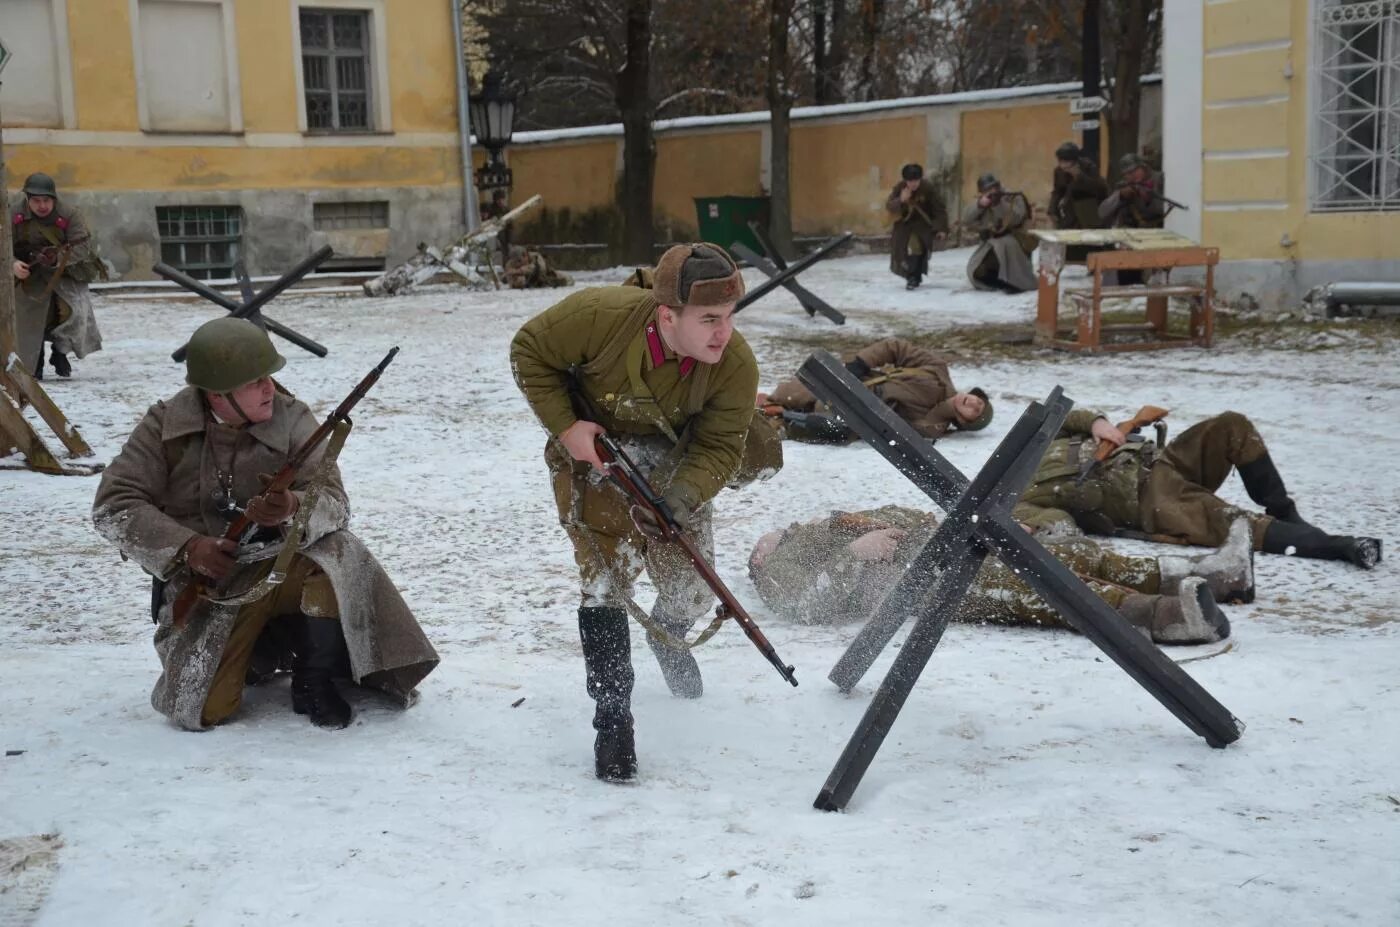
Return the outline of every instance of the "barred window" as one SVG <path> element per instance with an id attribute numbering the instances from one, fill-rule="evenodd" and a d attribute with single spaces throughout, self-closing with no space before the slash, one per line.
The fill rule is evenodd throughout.
<path id="1" fill-rule="evenodd" d="M 1313 209 L 1325 211 L 1371 211 L 1400 209 L 1400 0 L 1318 0 L 1315 25 L 1314 127 L 1311 157 Z"/>
<path id="2" fill-rule="evenodd" d="M 234 265 L 241 259 L 242 209 L 236 206 L 169 206 L 156 209 L 162 261 L 198 279 L 232 278 Z"/>
<path id="3" fill-rule="evenodd" d="M 370 109 L 369 14 L 365 11 L 302 9 L 299 14 L 307 128 L 313 131 L 365 131 L 370 129 Z"/>
<path id="4" fill-rule="evenodd" d="M 332 231 L 346 229 L 365 229 L 388 228 L 389 203 L 385 201 L 365 201 L 363 202 L 322 202 L 313 204 L 313 223 L 316 231 Z"/>

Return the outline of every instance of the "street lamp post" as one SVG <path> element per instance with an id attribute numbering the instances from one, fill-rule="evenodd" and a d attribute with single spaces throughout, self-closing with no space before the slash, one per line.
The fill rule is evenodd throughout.
<path id="1" fill-rule="evenodd" d="M 470 122 L 478 143 L 487 151 L 487 161 L 476 173 L 476 187 L 482 191 L 492 191 L 492 197 L 482 199 L 489 203 L 487 219 L 505 213 L 507 193 L 513 182 L 512 172 L 505 162 L 503 152 L 511 140 L 516 107 L 516 94 L 505 87 L 504 77 L 498 72 L 492 71 L 485 74 L 480 92 L 469 101 Z"/>

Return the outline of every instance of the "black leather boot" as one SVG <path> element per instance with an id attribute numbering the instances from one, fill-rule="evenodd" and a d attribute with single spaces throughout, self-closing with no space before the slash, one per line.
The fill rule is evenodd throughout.
<path id="1" fill-rule="evenodd" d="M 315 726 L 331 729 L 342 729 L 348 726 L 352 718 L 351 708 L 339 693 L 333 680 L 335 673 L 344 665 L 345 643 L 340 623 L 336 619 L 303 617 L 299 648 L 294 662 L 291 688 L 293 710 L 298 714 L 306 714 Z"/>
<path id="2" fill-rule="evenodd" d="M 1281 476 L 1268 453 L 1250 463 L 1238 464 L 1237 468 L 1250 498 L 1265 509 L 1266 514 L 1285 522 L 1297 524 L 1308 524 L 1298 513 L 1295 503 L 1289 496 Z"/>
<path id="3" fill-rule="evenodd" d="M 595 702 L 594 728 L 597 732 L 595 740 L 595 774 L 600 780 L 621 782 L 635 779 L 637 766 L 630 698 L 635 678 L 630 658 L 630 639 L 626 610 L 609 607 L 581 607 L 578 612 L 579 628 L 586 668 L 587 693 Z"/>
<path id="4" fill-rule="evenodd" d="M 1313 559 L 1346 560 L 1363 569 L 1373 569 L 1382 560 L 1382 547 L 1380 539 L 1374 538 L 1331 535 L 1311 525 L 1275 520 L 1268 525 L 1263 538 L 1263 549 L 1266 553 L 1291 555 Z"/>
<path id="5" fill-rule="evenodd" d="M 55 371 L 61 378 L 70 378 L 72 373 L 72 368 L 67 356 L 55 348 L 51 350 L 50 361 Z"/>

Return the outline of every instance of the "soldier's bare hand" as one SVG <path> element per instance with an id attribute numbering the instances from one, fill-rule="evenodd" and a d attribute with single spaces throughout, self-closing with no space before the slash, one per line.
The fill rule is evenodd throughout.
<path id="1" fill-rule="evenodd" d="M 984 209 L 991 207 L 992 201 L 990 197 L 986 195 L 981 195 L 978 200 L 978 205 Z"/>
<path id="2" fill-rule="evenodd" d="M 13 263 L 13 274 L 16 279 L 21 280 L 29 279 L 30 274 L 30 269 L 28 264 L 22 261 L 16 260 Z"/>
<path id="3" fill-rule="evenodd" d="M 598 436 L 607 433 L 603 427 L 594 422 L 579 420 L 559 434 L 558 439 L 574 460 L 589 463 L 596 469 L 603 470 L 604 465 L 596 450 L 595 441 Z"/>
<path id="4" fill-rule="evenodd" d="M 871 561 L 892 559 L 900 541 L 908 534 L 902 529 L 886 528 L 869 532 L 849 544 L 852 553 L 858 560 Z"/>
<path id="5" fill-rule="evenodd" d="M 232 556 L 237 545 L 231 540 L 206 536 L 199 536 L 190 540 L 186 546 L 186 561 L 192 571 L 201 575 L 217 580 L 223 580 L 232 572 L 236 564 Z"/>
<path id="6" fill-rule="evenodd" d="M 906 186 L 900 192 L 899 198 L 901 202 L 907 202 L 911 199 L 913 190 Z"/>
<path id="7" fill-rule="evenodd" d="M 1108 441 L 1116 447 L 1121 446 L 1126 442 L 1126 436 L 1116 427 L 1103 418 L 1094 419 L 1091 429 L 1092 436 L 1101 441 Z"/>

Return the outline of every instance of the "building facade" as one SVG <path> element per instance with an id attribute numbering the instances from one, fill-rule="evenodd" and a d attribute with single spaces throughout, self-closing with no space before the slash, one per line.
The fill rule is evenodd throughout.
<path id="1" fill-rule="evenodd" d="M 161 259 L 200 277 L 225 277 L 240 259 L 252 273 L 279 273 L 325 243 L 336 248 L 336 267 L 376 268 L 411 255 L 419 241 L 450 241 L 464 230 L 463 140 L 459 126 L 452 0 L 0 0 L 0 32 L 14 55 L 0 86 L 0 110 L 11 191 L 32 171 L 54 175 L 62 196 L 84 209 L 104 255 L 125 278 L 147 278 Z"/>
<path id="2" fill-rule="evenodd" d="M 1226 297 L 1250 296 L 1266 308 L 1292 308 L 1311 287 L 1342 280 L 1400 280 L 1400 94 L 1400 0 L 1184 0 L 1165 4 L 1164 160 L 1169 194 L 1193 207 L 1169 216 L 1168 227 L 1221 249 L 1222 263 L 1217 279 Z"/>

